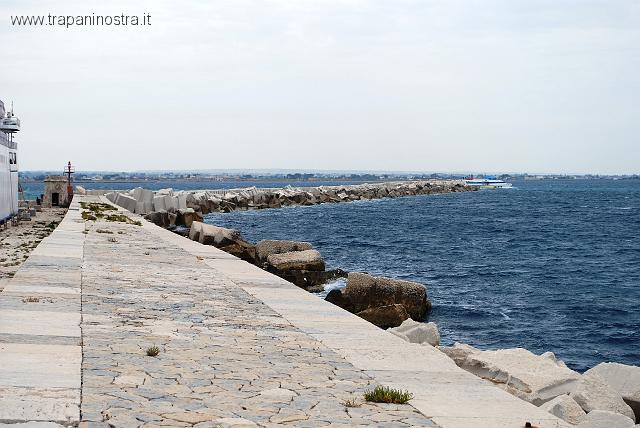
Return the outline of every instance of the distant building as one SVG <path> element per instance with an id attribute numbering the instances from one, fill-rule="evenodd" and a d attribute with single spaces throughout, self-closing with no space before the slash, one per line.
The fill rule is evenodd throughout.
<path id="1" fill-rule="evenodd" d="M 70 204 L 67 188 L 68 179 L 63 176 L 48 176 L 44 181 L 44 192 L 42 205 L 47 208 L 56 207 L 66 207 Z"/>

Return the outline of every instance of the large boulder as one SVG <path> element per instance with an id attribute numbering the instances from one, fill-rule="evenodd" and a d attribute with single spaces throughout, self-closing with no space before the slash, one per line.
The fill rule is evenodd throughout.
<path id="1" fill-rule="evenodd" d="M 427 298 L 426 288 L 418 283 L 373 276 L 366 274 L 353 272 L 348 274 L 346 287 L 342 290 L 337 290 L 328 294 L 326 300 L 362 317 L 383 328 L 396 327 L 409 317 L 420 322 L 431 305 Z M 401 312 L 395 305 L 401 305 L 405 310 Z M 391 314 L 383 316 L 379 314 Z"/>
<path id="2" fill-rule="evenodd" d="M 409 315 L 403 305 L 397 304 L 391 304 L 389 305 L 371 307 L 357 313 L 357 315 L 377 326 L 384 328 L 396 327 L 402 324 L 402 322 L 409 318 Z"/>
<path id="3" fill-rule="evenodd" d="M 586 417 L 586 413 L 575 400 L 572 399 L 569 395 L 563 394 L 542 405 L 541 408 L 551 414 L 573 425 L 575 425 L 583 421 Z"/>
<path id="4" fill-rule="evenodd" d="M 388 331 L 397 336 L 411 343 L 426 344 L 433 346 L 438 346 L 440 343 L 440 337 L 438 329 L 435 323 L 431 322 L 428 323 L 418 322 L 408 318 L 399 326 L 394 328 L 390 328 Z"/>
<path id="5" fill-rule="evenodd" d="M 379 277 L 375 277 L 365 273 L 353 272 L 348 274 L 346 289 L 343 290 L 345 297 L 353 301 L 354 308 L 357 313 L 371 308 L 388 305 L 401 304 L 412 319 L 419 321 L 423 319 L 431 305 L 427 298 L 426 288 L 421 284 L 415 282 Z"/>
<path id="6" fill-rule="evenodd" d="M 273 254 L 278 254 L 296 251 L 303 251 L 312 249 L 312 245 L 308 242 L 293 241 L 285 240 L 261 240 L 256 245 L 256 256 L 259 262 L 263 263 L 266 262 L 268 257 Z"/>
<path id="7" fill-rule="evenodd" d="M 342 278 L 346 277 L 347 273 L 340 269 L 331 270 L 327 271 L 295 270 L 278 271 L 274 269 L 267 267 L 268 270 L 286 280 L 300 287 L 312 292 L 324 291 L 323 283 L 324 284 L 338 278 Z"/>
<path id="8" fill-rule="evenodd" d="M 608 385 L 620 394 L 624 400 L 634 411 L 636 420 L 640 422 L 640 367 L 627 365 L 616 363 L 601 363 L 584 373 L 587 374 L 594 373 L 599 375 L 606 381 Z"/>
<path id="9" fill-rule="evenodd" d="M 267 262 L 269 266 L 279 271 L 299 270 L 316 271 L 324 271 L 325 267 L 325 263 L 320 253 L 316 250 L 308 249 L 310 250 L 299 251 L 295 251 L 277 254 L 272 254 L 267 257 Z"/>
<path id="10" fill-rule="evenodd" d="M 542 355 L 536 355 L 525 349 L 519 348 L 484 351 L 466 345 L 456 344 L 452 347 L 440 347 L 440 350 L 452 358 L 458 366 L 480 377 L 488 380 L 515 396 L 539 406 L 560 395 L 570 393 L 575 390 L 581 378 L 580 374 L 567 368 L 563 363 L 556 360 L 552 353 L 546 353 Z"/>
<path id="11" fill-rule="evenodd" d="M 333 289 L 326 295 L 325 300 L 335 305 L 352 313 L 355 313 L 355 309 L 353 305 L 352 301 L 345 297 L 344 293 L 339 289 Z"/>
<path id="12" fill-rule="evenodd" d="M 577 428 L 632 428 L 636 427 L 635 423 L 627 417 L 613 412 L 598 410 L 596 410 L 589 413 L 581 423 L 577 425 Z"/>
<path id="13" fill-rule="evenodd" d="M 219 247 L 222 250 L 250 263 L 255 264 L 255 246 L 239 238 L 238 240 L 228 245 Z"/>
<path id="14" fill-rule="evenodd" d="M 623 415 L 631 419 L 635 420 L 635 416 L 633 411 L 629 405 L 625 403 L 621 395 L 606 383 L 605 378 L 594 372 L 584 374 L 576 389 L 571 393 L 571 397 L 588 413 L 597 410 L 607 411 Z"/>

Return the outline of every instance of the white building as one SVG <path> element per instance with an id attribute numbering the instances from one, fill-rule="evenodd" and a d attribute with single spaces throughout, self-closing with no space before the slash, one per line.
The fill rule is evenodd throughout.
<path id="1" fill-rule="evenodd" d="M 18 167 L 17 144 L 14 139 L 14 134 L 20 130 L 20 120 L 13 115 L 13 111 L 6 112 L 3 102 L 0 99 L 0 225 L 18 214 Z"/>

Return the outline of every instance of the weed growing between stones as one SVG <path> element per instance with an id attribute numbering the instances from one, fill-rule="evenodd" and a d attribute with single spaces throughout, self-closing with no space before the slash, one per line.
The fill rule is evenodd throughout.
<path id="1" fill-rule="evenodd" d="M 95 214 L 102 214 L 106 211 L 117 211 L 117 208 L 114 207 L 108 204 L 100 203 L 92 203 L 80 202 L 80 205 L 82 209 L 88 210 L 94 213 Z"/>
<path id="2" fill-rule="evenodd" d="M 372 402 L 381 403 L 404 404 L 413 398 L 413 394 L 405 390 L 400 390 L 382 386 L 378 386 L 371 390 L 364 392 L 364 400 Z"/>
<path id="3" fill-rule="evenodd" d="M 156 346 L 154 344 L 154 346 L 147 348 L 146 353 L 147 356 L 155 357 L 159 355 L 160 351 L 160 349 Z"/>
<path id="4" fill-rule="evenodd" d="M 55 221 L 51 221 L 50 223 L 46 224 L 45 228 L 50 229 L 52 232 L 58 226 L 59 222 Z"/>
<path id="5" fill-rule="evenodd" d="M 123 214 L 110 214 L 105 217 L 105 220 L 113 222 L 119 222 L 136 225 L 138 226 L 142 226 L 142 223 L 140 221 L 134 220 Z"/>
<path id="6" fill-rule="evenodd" d="M 343 406 L 351 408 L 360 407 L 362 403 L 358 400 L 354 398 L 352 399 L 348 399 L 343 402 Z"/>
<path id="7" fill-rule="evenodd" d="M 88 211 L 83 211 L 81 214 L 82 218 L 86 221 L 96 221 L 97 219 L 97 217 L 90 213 L 92 212 Z"/>

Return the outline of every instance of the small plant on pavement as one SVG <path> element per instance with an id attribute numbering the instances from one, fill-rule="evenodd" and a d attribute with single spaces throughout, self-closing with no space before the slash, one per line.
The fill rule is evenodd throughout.
<path id="1" fill-rule="evenodd" d="M 405 390 L 400 390 L 382 386 L 378 386 L 371 390 L 364 392 L 364 399 L 367 401 L 379 403 L 383 403 L 404 404 L 413 398 L 413 394 Z"/>

